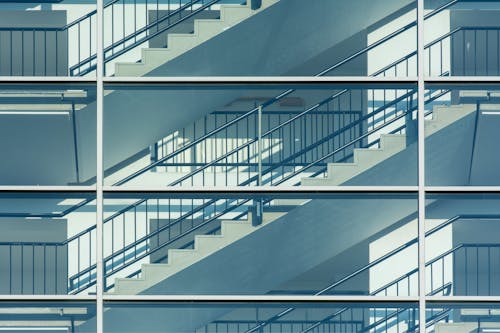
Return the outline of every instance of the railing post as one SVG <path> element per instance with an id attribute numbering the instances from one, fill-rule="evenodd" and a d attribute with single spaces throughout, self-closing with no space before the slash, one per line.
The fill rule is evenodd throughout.
<path id="1" fill-rule="evenodd" d="M 258 180 L 257 185 L 262 187 L 262 152 L 263 148 L 262 139 L 262 104 L 258 108 L 258 114 L 257 127 L 258 133 L 257 138 L 258 138 L 257 142 L 257 146 L 258 170 L 257 169 L 258 175 Z M 257 226 L 262 223 L 263 205 L 263 199 L 260 197 L 254 200 L 254 204 L 251 209 L 252 213 L 252 225 Z"/>
<path id="2" fill-rule="evenodd" d="M 417 131 L 416 127 L 417 123 L 413 119 L 412 113 L 414 103 L 413 94 L 410 95 L 410 100 L 409 107 L 405 116 L 405 125 L 406 129 L 407 145 L 408 145 L 416 141 L 417 135 Z"/>
<path id="3" fill-rule="evenodd" d="M 80 183 L 79 165 L 78 152 L 77 132 L 76 115 L 75 104 L 76 103 L 72 102 L 71 117 L 72 123 L 73 139 L 74 151 L 75 169 L 76 183 Z"/>
<path id="4" fill-rule="evenodd" d="M 152 145 L 151 145 L 149 149 L 150 149 L 150 163 L 153 164 L 158 161 L 158 144 L 157 142 Z M 153 172 L 156 171 L 156 167 L 153 167 L 152 170 Z"/>
<path id="5" fill-rule="evenodd" d="M 260 8 L 262 3 L 262 0 L 250 0 L 251 5 L 251 9 L 254 10 L 256 10 Z"/>

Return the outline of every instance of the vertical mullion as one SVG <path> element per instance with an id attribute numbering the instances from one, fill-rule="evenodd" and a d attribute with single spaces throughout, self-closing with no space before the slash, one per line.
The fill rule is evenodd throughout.
<path id="1" fill-rule="evenodd" d="M 418 266 L 419 270 L 418 274 L 419 278 L 419 329 L 420 333 L 426 333 L 426 319 L 425 310 L 426 306 L 425 269 L 425 167 L 424 160 L 425 154 L 424 115 L 424 95 L 425 91 L 424 70 L 424 0 L 417 0 L 417 56 L 418 96 L 418 131 L 417 135 L 418 139 L 418 238 Z"/>
<path id="2" fill-rule="evenodd" d="M 103 87 L 103 74 L 104 70 L 103 51 L 103 22 L 104 0 L 97 0 L 97 7 L 96 28 L 97 34 L 96 43 L 97 67 L 96 71 L 97 99 L 96 136 L 96 193 L 96 285 L 96 333 L 103 333 L 103 280 L 104 276 L 103 259 L 103 177 Z"/>

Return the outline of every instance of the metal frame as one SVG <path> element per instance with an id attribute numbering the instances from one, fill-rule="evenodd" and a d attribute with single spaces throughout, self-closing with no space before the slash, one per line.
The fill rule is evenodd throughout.
<path id="1" fill-rule="evenodd" d="M 425 239 L 425 199 L 427 193 L 500 193 L 500 186 L 425 186 L 425 166 L 424 105 L 426 84 L 500 84 L 500 77 L 484 76 L 467 77 L 463 76 L 443 77 L 425 76 L 424 19 L 429 15 L 424 15 L 424 0 L 417 0 L 417 77 L 302 77 L 277 77 L 273 76 L 251 77 L 105 77 L 104 72 L 105 62 L 104 58 L 103 23 L 104 0 L 97 0 L 97 72 L 95 77 L 0 77 L 0 84 L 13 83 L 88 83 L 97 85 L 97 161 L 96 165 L 97 177 L 95 186 L 0 186 L 0 193 L 39 193 L 44 192 L 65 193 L 95 193 L 97 200 L 96 213 L 97 219 L 97 295 L 0 295 L 0 302 L 13 301 L 95 301 L 97 306 L 97 333 L 103 333 L 103 320 L 104 302 L 286 302 L 340 302 L 381 303 L 386 302 L 417 303 L 420 311 L 420 322 L 425 322 L 425 310 L 427 304 L 449 303 L 500 303 L 500 296 L 434 296 L 426 295 L 425 256 L 425 241 L 418 242 L 419 290 L 418 296 L 400 296 L 396 297 L 382 296 L 330 296 L 232 295 L 159 295 L 155 296 L 133 295 L 105 295 L 103 285 L 104 268 L 103 263 L 103 194 L 118 195 L 154 193 L 161 194 L 237 194 L 278 194 L 295 193 L 299 194 L 316 193 L 410 193 L 418 196 L 418 236 L 420 240 Z M 246 188 L 236 187 L 175 187 L 169 188 L 125 186 L 116 187 L 104 185 L 103 150 L 103 101 L 105 85 L 122 84 L 161 84 L 165 85 L 210 84 L 222 85 L 227 84 L 260 84 L 417 84 L 418 91 L 418 184 L 414 186 L 328 186 L 319 188 L 311 187 L 281 187 L 259 186 Z M 425 333 L 425 326 L 420 326 L 420 332 Z"/>

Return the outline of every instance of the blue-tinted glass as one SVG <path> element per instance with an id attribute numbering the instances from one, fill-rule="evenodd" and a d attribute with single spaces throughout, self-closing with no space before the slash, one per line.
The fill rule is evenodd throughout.
<path id="1" fill-rule="evenodd" d="M 35 0 L 29 1 L 19 0 L 1 1 L 0 16 L 0 76 L 72 76 L 95 75 L 96 59 L 96 41 L 97 30 L 96 0 L 91 0 L 74 1 L 70 0 Z"/>
<path id="2" fill-rule="evenodd" d="M 426 310 L 426 332 L 445 333 L 480 332 L 488 332 L 492 333 L 500 331 L 500 319 L 498 315 L 500 311 L 500 306 L 496 303 L 456 303 L 452 304 L 440 303 L 428 303 Z"/>
<path id="3" fill-rule="evenodd" d="M 96 307 L 95 302 L 54 302 L 56 301 L 48 302 L 43 301 L 31 302 L 23 302 L 5 301 L 0 303 L 0 330 L 8 332 L 19 332 L 23 333 L 32 332 L 80 332 L 91 333 L 96 332 Z"/>
<path id="4" fill-rule="evenodd" d="M 0 265 L 0 294 L 47 294 L 84 294 L 95 293 L 96 269 L 96 230 L 95 195 L 83 193 L 23 193 L 5 193 L 0 196 Z"/>
<path id="5" fill-rule="evenodd" d="M 104 321 L 104 332 L 158 332 L 173 333 L 181 332 L 210 333 L 223 332 L 227 333 L 248 332 L 291 333 L 306 332 L 418 332 L 418 310 L 416 304 L 408 303 L 278 303 L 136 303 L 114 302 L 105 304 Z"/>
<path id="6" fill-rule="evenodd" d="M 107 193 L 105 202 L 104 239 L 105 291 L 120 295 L 143 294 L 273 294 L 409 296 L 418 294 L 416 196 L 411 194 L 305 194 L 233 195 L 211 194 L 117 194 Z"/>
<path id="7" fill-rule="evenodd" d="M 427 292 L 439 295 L 482 296 L 500 296 L 500 243 L 497 236 L 500 231 L 500 196 L 496 194 L 454 194 L 434 194 L 427 197 L 426 224 L 427 233 L 426 242 L 426 270 Z"/>
<path id="8" fill-rule="evenodd" d="M 104 102 L 104 159 L 107 185 L 200 186 L 306 185 L 311 186 L 338 185 L 416 185 L 417 169 L 416 87 L 412 85 L 281 85 L 200 85 L 196 86 L 154 85 L 115 85 L 107 87 Z"/>
<path id="9" fill-rule="evenodd" d="M 455 85 L 442 84 L 438 85 L 428 85 L 426 95 L 431 96 L 433 100 L 425 106 L 426 119 L 425 123 L 426 163 L 426 184 L 434 186 L 457 185 L 476 185 L 481 186 L 500 185 L 500 156 L 497 151 L 497 143 L 500 139 L 498 128 L 500 124 L 500 104 L 499 106 L 500 87 L 496 85 L 475 85 L 465 84 Z"/>
<path id="10" fill-rule="evenodd" d="M 500 27 L 498 23 L 500 18 L 500 1 L 457 1 L 435 0 L 425 0 L 426 13 L 428 17 L 425 21 L 425 74 L 431 76 L 496 76 L 500 74 Z"/>
<path id="11" fill-rule="evenodd" d="M 0 185 L 89 185 L 95 183 L 96 167 L 96 92 L 95 85 L 79 84 L 17 84 L 0 84 Z"/>
<path id="12" fill-rule="evenodd" d="M 317 75 L 324 76 L 339 75 L 416 76 L 416 1 L 408 0 L 387 1 L 377 0 L 354 2 L 323 0 L 308 2 L 300 0 L 169 0 L 142 2 L 120 1 L 108 1 L 104 9 L 104 38 L 106 74 L 117 76 L 307 76 Z"/>

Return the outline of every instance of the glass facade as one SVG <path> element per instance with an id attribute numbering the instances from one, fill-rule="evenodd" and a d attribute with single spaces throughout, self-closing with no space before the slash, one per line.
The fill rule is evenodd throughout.
<path id="1" fill-rule="evenodd" d="M 500 219 L 500 164 L 496 123 L 500 110 L 500 1 L 434 0 L 315 0 L 8 0 L 0 4 L 0 332 L 203 332 L 207 333 L 268 332 L 398 332 L 441 333 L 500 332 L 497 309 L 500 305 L 498 224 Z"/>

